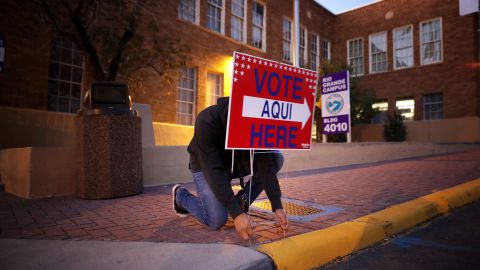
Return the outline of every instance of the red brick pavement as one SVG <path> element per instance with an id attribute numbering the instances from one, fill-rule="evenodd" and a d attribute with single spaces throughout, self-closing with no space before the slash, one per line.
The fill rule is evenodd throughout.
<path id="1" fill-rule="evenodd" d="M 171 210 L 171 185 L 145 188 L 145 193 L 137 196 L 108 200 L 83 200 L 73 197 L 65 197 L 29 200 L 21 199 L 5 192 L 0 192 L 0 238 L 65 239 L 85 240 L 174 242 L 193 243 L 228 243 L 249 246 L 283 238 L 283 233 L 275 226 L 273 216 L 254 212 L 254 219 L 257 224 L 255 238 L 252 243 L 240 240 L 236 235 L 233 227 L 227 226 L 217 231 L 208 230 L 192 217 L 178 218 Z M 446 155 L 393 162 L 383 164 L 296 177 L 280 180 L 284 197 L 312 202 L 329 206 L 343 207 L 343 211 L 317 218 L 305 223 L 293 222 L 287 236 L 303 233 L 337 224 L 393 205 L 480 177 L 480 149 L 470 151 Z M 186 186 L 194 187 L 191 183 Z"/>

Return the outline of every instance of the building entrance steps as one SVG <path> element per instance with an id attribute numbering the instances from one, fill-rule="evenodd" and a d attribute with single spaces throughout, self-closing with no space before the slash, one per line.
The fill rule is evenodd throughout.
<path id="1" fill-rule="evenodd" d="M 72 196 L 28 200 L 19 198 L 6 192 L 0 192 L 0 238 L 13 238 L 65 240 L 129 241 L 167 242 L 176 243 L 217 243 L 234 244 L 250 247 L 250 242 L 239 240 L 233 227 L 226 226 L 217 231 L 213 231 L 203 226 L 192 217 L 178 218 L 171 209 L 171 185 L 146 188 L 144 193 L 130 197 L 106 200 L 82 200 Z M 283 197 L 324 206 L 335 207 L 341 210 L 306 221 L 292 221 L 287 237 L 325 228 L 336 224 L 355 219 L 400 203 L 404 202 L 475 179 L 480 178 L 480 148 L 458 153 L 388 162 L 351 167 L 332 168 L 327 170 L 280 178 Z M 253 209 L 251 214 L 256 224 L 254 246 L 284 238 L 284 233 L 276 226 L 273 214 Z M 186 183 L 187 188 L 194 189 L 193 183 Z M 262 195 L 259 199 L 266 198 Z"/>

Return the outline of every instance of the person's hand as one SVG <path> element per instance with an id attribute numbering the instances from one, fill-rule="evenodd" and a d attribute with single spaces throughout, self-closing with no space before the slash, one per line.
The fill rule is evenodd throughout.
<path id="1" fill-rule="evenodd" d="M 253 231 L 250 225 L 250 221 L 248 216 L 244 213 L 240 214 L 242 215 L 237 216 L 234 220 L 236 231 L 240 238 L 244 240 L 248 240 L 251 234 L 252 235 L 253 235 Z"/>
<path id="2" fill-rule="evenodd" d="M 286 231 L 287 229 L 288 231 L 289 223 L 289 222 L 286 215 L 285 211 L 282 209 L 277 209 L 276 211 L 275 209 L 275 214 L 279 222 L 282 229 Z"/>

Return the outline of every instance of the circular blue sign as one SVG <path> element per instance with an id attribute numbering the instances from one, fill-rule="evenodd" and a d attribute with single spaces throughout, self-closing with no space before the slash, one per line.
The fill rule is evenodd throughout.
<path id="1" fill-rule="evenodd" d="M 338 94 L 332 94 L 327 98 L 326 103 L 327 111 L 331 114 L 338 114 L 343 108 L 344 104 L 344 100 L 342 96 Z"/>

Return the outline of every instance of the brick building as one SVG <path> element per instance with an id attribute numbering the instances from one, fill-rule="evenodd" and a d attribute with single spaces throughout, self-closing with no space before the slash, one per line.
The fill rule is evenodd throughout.
<path id="1" fill-rule="evenodd" d="M 385 0 L 335 16 L 313 0 L 300 0 L 300 66 L 317 70 L 324 59 L 351 65 L 360 82 L 360 88 L 373 90 L 378 101 L 374 106 L 392 113 L 397 109 L 410 123 L 410 140 L 445 141 L 480 141 L 480 78 L 478 32 L 478 14 L 459 16 L 458 0 Z M 160 5 L 162 10 L 151 11 L 157 14 L 161 29 L 172 36 L 180 38 L 191 47 L 191 60 L 186 67 L 179 70 L 177 84 L 164 85 L 153 79 L 144 82 L 147 91 L 133 95 L 134 102 L 151 104 L 153 122 L 191 126 L 196 114 L 215 100 L 217 96 L 228 95 L 231 77 L 230 62 L 234 50 L 288 63 L 292 63 L 293 0 L 164 0 Z M 80 107 L 80 96 L 89 86 L 88 74 L 80 51 L 70 42 L 54 37 L 51 30 L 28 4 L 7 0 L 1 8 L 10 12 L 0 18 L 0 34 L 5 40 L 5 67 L 0 73 L 0 106 L 16 107 L 57 111 L 74 112 Z M 429 133 L 466 131 L 467 136 L 456 136 L 437 139 L 422 135 L 427 128 Z M 377 136 L 368 136 L 363 129 L 358 140 L 382 139 Z"/>

